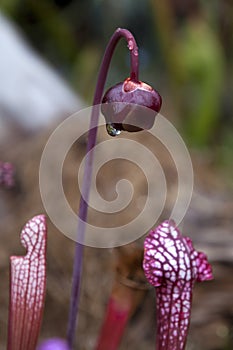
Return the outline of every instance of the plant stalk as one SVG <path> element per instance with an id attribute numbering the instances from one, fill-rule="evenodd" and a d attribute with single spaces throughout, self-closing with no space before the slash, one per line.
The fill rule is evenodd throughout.
<path id="1" fill-rule="evenodd" d="M 138 48 L 135 40 L 132 34 L 128 30 L 119 28 L 114 33 L 108 44 L 101 64 L 96 86 L 94 97 L 88 136 L 87 149 L 87 154 L 84 169 L 84 178 L 83 182 L 78 216 L 77 241 L 75 251 L 73 270 L 72 285 L 70 307 L 67 334 L 67 341 L 70 349 L 73 349 L 75 337 L 75 332 L 77 325 L 77 315 L 80 298 L 80 292 L 82 272 L 83 256 L 85 231 L 88 209 L 88 201 L 90 193 L 94 152 L 93 152 L 96 142 L 100 106 L 108 71 L 113 53 L 120 38 L 125 38 L 128 44 L 128 48 L 130 52 L 131 65 L 130 78 L 137 81 L 138 79 Z M 88 200 L 86 202 L 84 198 Z"/>

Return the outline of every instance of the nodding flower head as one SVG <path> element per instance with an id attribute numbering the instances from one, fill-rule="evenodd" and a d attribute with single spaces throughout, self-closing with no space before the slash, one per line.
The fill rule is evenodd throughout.
<path id="1" fill-rule="evenodd" d="M 149 85 L 143 82 L 130 79 L 132 78 L 128 78 L 123 82 L 121 82 L 110 88 L 105 94 L 102 100 L 101 110 L 106 120 L 106 125 L 108 133 L 112 136 L 118 135 L 123 130 L 130 132 L 136 132 L 145 129 L 150 129 L 154 123 L 156 115 L 161 110 L 162 99 L 158 92 Z"/>

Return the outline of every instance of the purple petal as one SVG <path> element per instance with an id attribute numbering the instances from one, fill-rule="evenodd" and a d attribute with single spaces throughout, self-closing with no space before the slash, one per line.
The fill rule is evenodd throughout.
<path id="1" fill-rule="evenodd" d="M 10 304 L 8 331 L 8 350 L 34 350 L 36 346 L 42 318 L 45 295 L 46 269 L 46 246 L 47 230 L 45 216 L 39 215 L 28 221 L 21 233 L 21 243 L 27 249 L 27 254 L 22 257 L 13 256 L 10 258 L 11 262 Z"/>
<path id="2" fill-rule="evenodd" d="M 69 350 L 69 348 L 67 342 L 65 340 L 58 338 L 53 338 L 46 340 L 41 343 L 37 348 L 36 350 Z"/>

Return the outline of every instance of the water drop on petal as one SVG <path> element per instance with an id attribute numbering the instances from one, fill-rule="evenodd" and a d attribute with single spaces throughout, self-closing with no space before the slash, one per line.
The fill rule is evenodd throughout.
<path id="1" fill-rule="evenodd" d="M 113 137 L 120 135 L 121 131 L 121 129 L 118 129 L 115 124 L 111 123 L 107 123 L 106 125 L 106 129 L 109 135 Z"/>

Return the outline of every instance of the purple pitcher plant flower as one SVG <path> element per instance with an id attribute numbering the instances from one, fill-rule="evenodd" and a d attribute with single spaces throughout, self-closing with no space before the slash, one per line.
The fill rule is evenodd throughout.
<path id="1" fill-rule="evenodd" d="M 153 125 L 156 115 L 160 110 L 162 101 L 159 93 L 147 84 L 139 80 L 139 71 L 138 46 L 132 33 L 125 29 L 118 28 L 112 36 L 106 48 L 100 68 L 93 100 L 93 105 L 87 143 L 86 159 L 84 168 L 84 172 L 78 216 L 77 239 L 73 269 L 73 275 L 71 296 L 69 317 L 67 333 L 67 340 L 71 349 L 73 349 L 75 337 L 75 332 L 77 324 L 78 304 L 79 306 L 83 257 L 83 246 L 88 208 L 88 200 L 90 193 L 94 154 L 93 150 L 96 144 L 98 119 L 100 114 L 100 105 L 106 120 L 106 129 L 110 136 L 118 136 L 122 130 L 133 132 L 151 128 Z M 122 37 L 126 40 L 130 55 L 130 76 L 125 79 L 123 83 L 119 83 L 108 90 L 103 98 L 104 88 L 109 68 L 114 51 L 118 42 Z M 143 110 L 143 114 L 139 113 Z M 115 108 L 111 108 L 115 105 Z"/>
<path id="2" fill-rule="evenodd" d="M 160 110 L 162 102 L 160 94 L 149 85 L 139 80 L 138 48 L 134 37 L 128 30 L 118 28 L 109 41 L 100 68 L 95 92 L 88 136 L 87 151 L 78 217 L 77 240 L 75 252 L 68 324 L 66 341 L 58 338 L 53 338 L 43 341 L 36 350 L 70 350 L 74 348 L 81 283 L 83 258 L 83 246 L 88 208 L 88 200 L 90 192 L 94 152 L 89 152 L 94 149 L 96 143 L 100 106 L 106 120 L 106 127 L 109 135 L 116 136 L 122 131 L 137 132 L 144 129 L 148 130 L 153 126 L 156 115 Z M 145 241 L 145 252 L 143 266 L 147 279 L 156 288 L 158 319 L 157 341 L 156 350 L 184 350 L 189 325 L 193 286 L 195 281 L 202 281 L 212 279 L 212 271 L 205 254 L 194 250 L 191 239 L 182 236 L 173 221 L 166 221 L 157 228 L 151 231 Z M 38 215 L 28 221 L 21 233 L 21 243 L 28 250 L 24 257 L 11 256 L 10 303 L 8 329 L 8 341 L 7 350 L 35 350 L 37 345 L 44 307 L 46 280 L 46 247 L 47 231 L 45 215 Z M 130 76 L 107 91 L 103 97 L 104 86 L 113 53 L 118 42 L 121 38 L 125 38 L 127 42 L 131 60 Z M 10 164 L 0 162 L 0 186 L 11 187 L 14 183 L 13 177 L 14 171 Z M 111 315 L 117 314 L 115 308 Z"/>
<path id="3" fill-rule="evenodd" d="M 172 219 L 171 221 L 165 221 L 154 230 L 151 231 L 145 240 L 144 245 L 144 257 L 143 266 L 146 278 L 156 289 L 157 321 L 157 327 L 156 350 L 183 350 L 185 347 L 190 321 L 192 295 L 194 283 L 213 279 L 212 270 L 205 254 L 194 249 L 191 238 L 182 236 Z"/>
<path id="4" fill-rule="evenodd" d="M 105 94 L 102 100 L 101 110 L 106 120 L 106 129 L 110 136 L 118 136 L 122 130 L 130 132 L 135 132 L 152 128 L 156 115 L 161 110 L 162 99 L 158 92 L 149 85 L 143 82 L 134 80 L 132 78 L 128 78 L 123 82 L 119 83 L 109 89 Z"/>
<path id="5" fill-rule="evenodd" d="M 139 80 L 138 48 L 134 36 L 126 29 L 117 28 L 107 46 L 101 65 L 97 81 L 93 102 L 93 106 L 88 137 L 87 152 L 82 193 L 80 201 L 77 240 L 74 262 L 72 287 L 67 334 L 67 342 L 61 339 L 56 338 L 45 341 L 39 346 L 38 350 L 65 350 L 73 348 L 74 342 L 78 307 L 80 296 L 80 290 L 83 256 L 83 245 L 88 206 L 88 202 L 83 198 L 89 198 L 94 153 L 89 151 L 95 147 L 97 134 L 97 127 L 100 111 L 100 104 L 104 105 L 103 112 L 106 118 L 107 130 L 111 136 L 116 136 L 113 132 L 115 128 L 117 135 L 122 130 L 133 132 L 151 128 L 154 122 L 156 114 L 160 111 L 162 101 L 159 93 L 147 84 Z M 39 215 L 28 221 L 21 234 L 21 241 L 28 251 L 25 257 L 11 257 L 10 311 L 9 316 L 8 341 L 8 350 L 35 350 L 42 318 L 45 297 L 46 263 L 45 255 L 46 251 L 46 237 L 47 233 L 46 222 L 44 215 Z M 127 42 L 131 61 L 130 77 L 126 78 L 124 82 L 110 88 L 103 98 L 104 86 L 113 53 L 118 42 L 121 38 L 125 38 Z M 0 186 L 9 187 L 13 186 L 14 182 L 13 176 L 14 170 L 11 164 L 0 162 Z M 106 116 L 112 103 L 121 103 L 123 107 L 120 113 L 114 114 L 114 110 Z M 147 108 L 149 112 L 145 121 L 140 115 L 137 106 Z M 128 106 L 134 104 L 133 108 Z"/>

